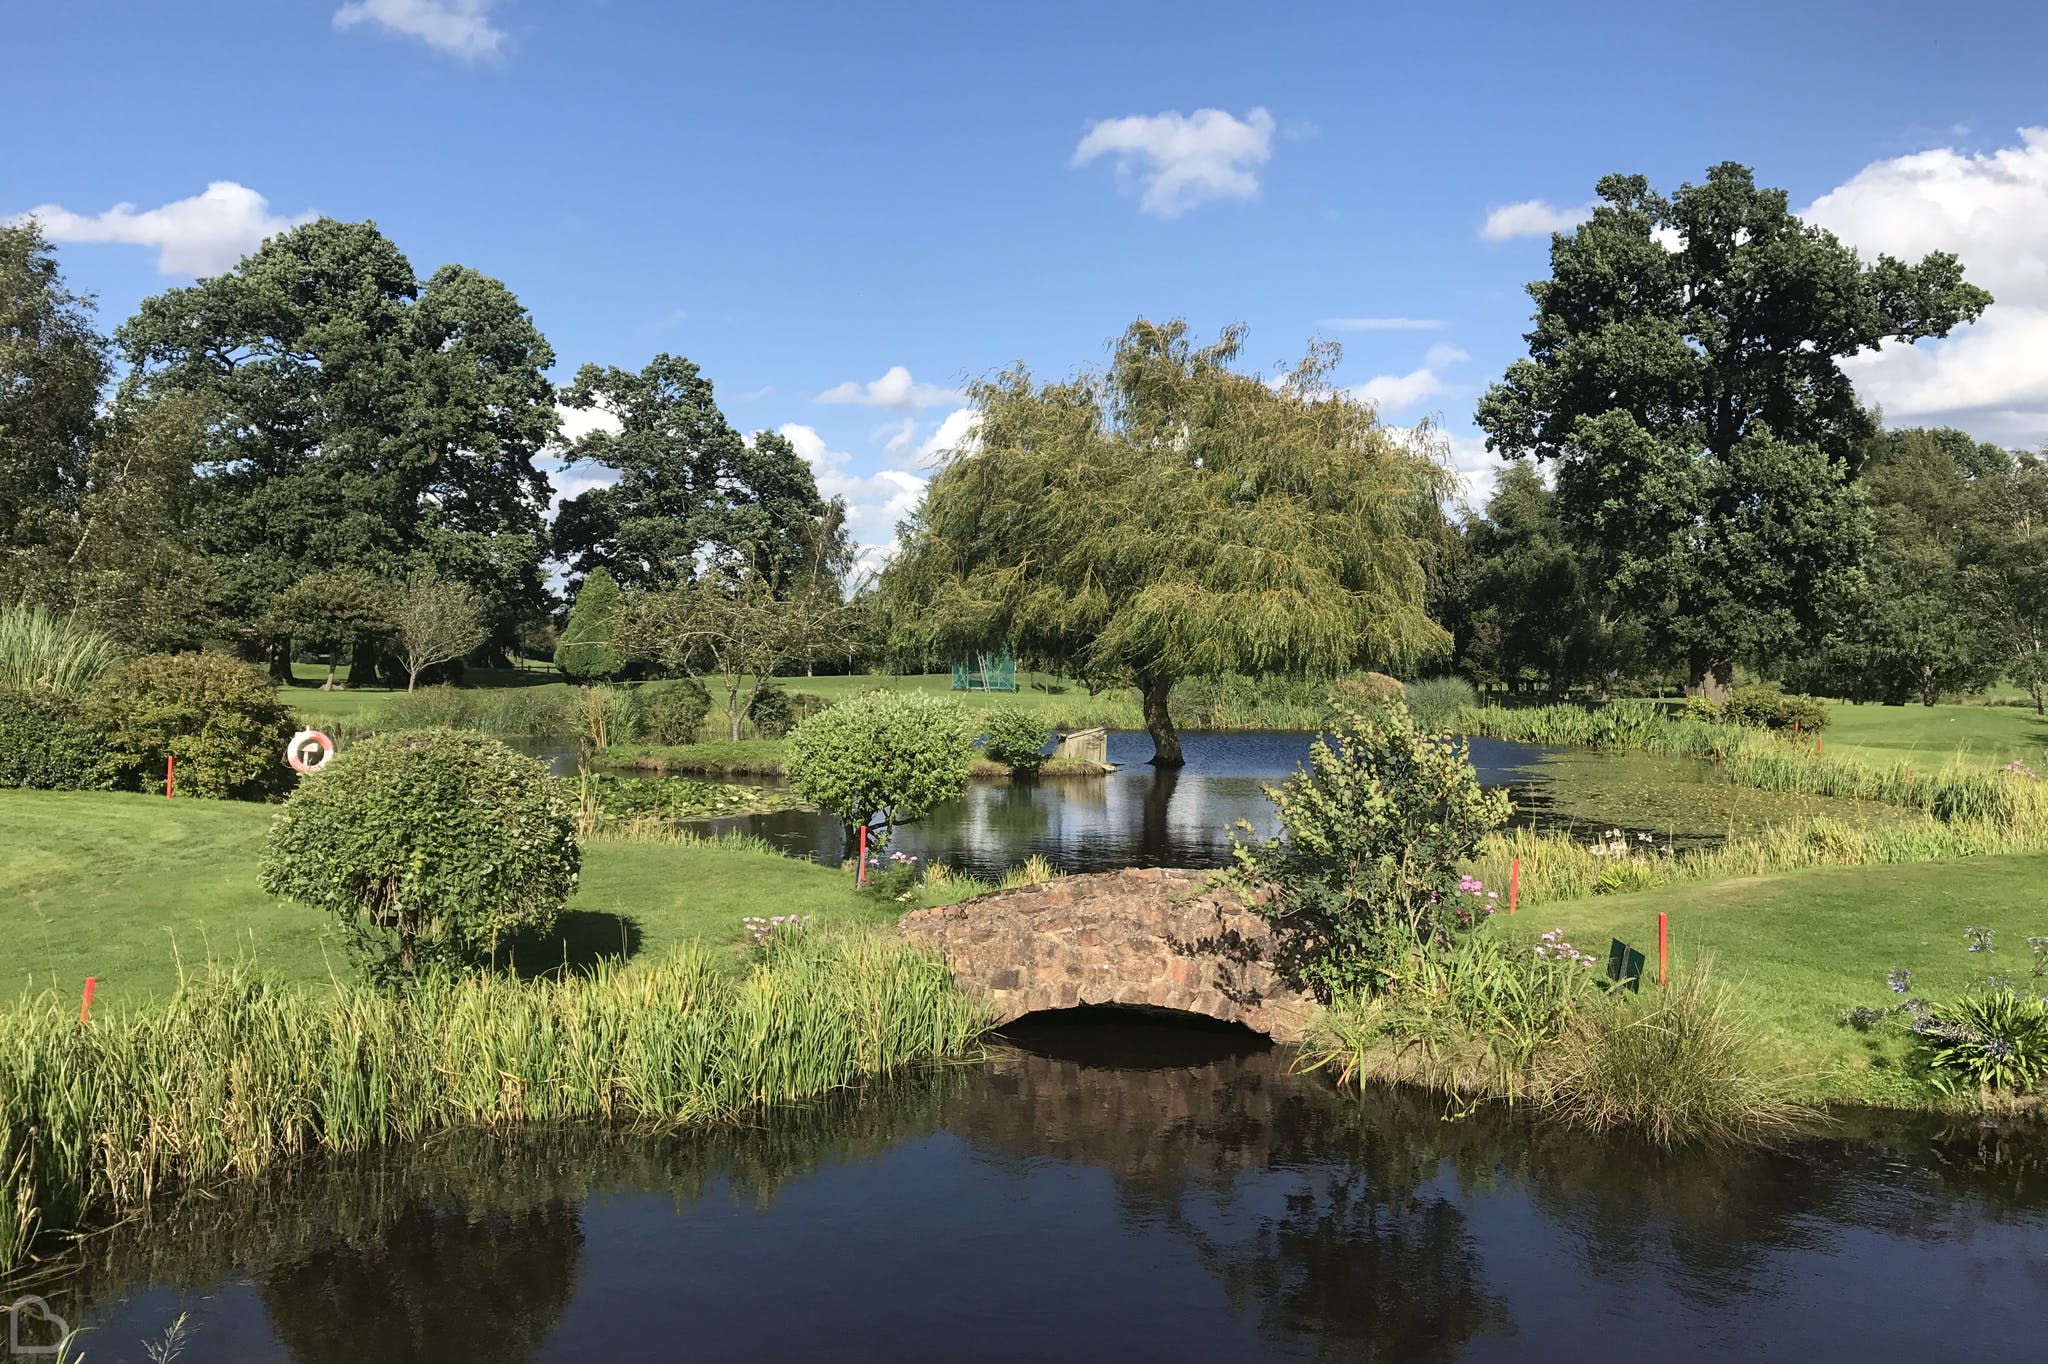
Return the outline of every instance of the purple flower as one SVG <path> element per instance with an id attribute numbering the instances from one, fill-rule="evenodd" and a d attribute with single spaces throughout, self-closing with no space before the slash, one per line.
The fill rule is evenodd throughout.
<path id="1" fill-rule="evenodd" d="M 1898 968 L 1891 971 L 1888 976 L 1888 986 L 1893 993 L 1902 995 L 1906 993 L 1910 983 L 1911 973 L 1910 969 L 1904 968 Z"/>

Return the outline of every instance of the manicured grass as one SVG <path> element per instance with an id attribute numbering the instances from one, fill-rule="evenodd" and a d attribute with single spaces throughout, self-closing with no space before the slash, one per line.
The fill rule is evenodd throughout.
<path id="1" fill-rule="evenodd" d="M 1926 1106 L 1939 1097 L 1908 1065 L 1909 1041 L 1897 1027 L 1860 1032 L 1841 1024 L 1843 1013 L 1856 1006 L 1886 1007 L 1899 1001 L 1886 987 L 1886 973 L 1901 966 L 1912 970 L 1911 993 L 1939 1004 L 1997 972 L 2036 994 L 2048 994 L 2048 980 L 2027 976 L 2032 963 L 2024 938 L 2048 933 L 2048 855 L 2016 855 L 1927 864 L 1820 869 L 1691 885 L 1543 906 L 1518 916 L 1514 931 L 1531 937 L 1552 927 L 1603 961 L 1614 936 L 1644 950 L 1654 977 L 1657 912 L 1669 914 L 1674 971 L 1686 971 L 1710 957 L 1714 974 L 1734 984 L 1753 1016 L 1764 1046 L 1818 1099 Z M 1995 929 L 1998 949 L 1989 956 L 1967 952 L 1964 929 L 1973 924 Z"/>
<path id="2" fill-rule="evenodd" d="M 1824 734 L 1825 751 L 1891 762 L 1903 760 L 1932 771 L 1959 755 L 1995 766 L 2019 759 L 2040 773 L 2048 774 L 2048 718 L 2036 716 L 2029 708 L 1974 705 L 1903 706 L 1830 704 L 1829 725 Z"/>
<path id="3" fill-rule="evenodd" d="M 288 979 L 310 981 L 351 975 L 341 936 L 324 914 L 268 898 L 256 882 L 262 845 L 273 807 L 113 793 L 0 790 L 0 893 L 12 929 L 0 942 L 0 995 L 32 985 L 75 992 L 89 974 L 98 978 L 99 998 L 119 1004 L 172 989 L 179 964 L 245 958 Z M 812 914 L 824 922 L 885 922 L 890 909 L 851 891 L 835 871 L 771 854 L 727 847 L 597 840 L 586 846 L 581 886 L 552 939 L 518 948 L 521 968 L 541 969 L 566 957 L 578 963 L 617 953 L 622 943 L 639 955 L 656 955 L 688 939 L 738 948 L 741 918 L 749 914 Z"/>

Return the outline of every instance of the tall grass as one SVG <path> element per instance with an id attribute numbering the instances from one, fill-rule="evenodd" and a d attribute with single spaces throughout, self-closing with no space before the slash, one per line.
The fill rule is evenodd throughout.
<path id="1" fill-rule="evenodd" d="M 446 1129 L 582 1119 L 663 1126 L 723 1120 L 759 1107 L 801 1100 L 915 1060 L 963 1053 L 986 1026 L 981 1004 L 956 990 L 942 961 L 890 939 L 857 936 L 794 939 L 736 973 L 698 944 L 658 962 L 599 966 L 590 973 L 526 983 L 493 974 L 425 984 L 401 997 L 339 982 L 321 992 L 282 987 L 240 968 L 210 968 L 161 1005 L 79 1026 L 70 1001 L 36 996 L 0 1013 L 0 1272 L 23 1262 L 38 1237 L 138 1213 L 167 1191 L 244 1178 L 317 1153 L 360 1151 Z"/>
<path id="2" fill-rule="evenodd" d="M 1618 991 L 1580 1006 L 1542 1061 L 1545 1112 L 1566 1126 L 1593 1133 L 1629 1131 L 1659 1144 L 1733 1145 L 1784 1136 L 1814 1116 L 1812 1109 L 1793 1098 L 1782 1075 L 1774 1074 L 1749 1042 L 1753 1031 L 1731 1001 L 1727 990 L 1704 967 L 1673 981 L 1667 989 L 1634 995 Z"/>
<path id="3" fill-rule="evenodd" d="M 1460 710 L 1454 726 L 1462 732 L 1547 746 L 1580 745 L 1634 750 L 1713 762 L 1726 780 L 1756 789 L 1888 803 L 1922 811 L 1943 822 L 1989 821 L 2016 829 L 2048 830 L 2048 789 L 2039 781 L 1957 760 L 1931 773 L 1903 762 L 1887 765 L 1821 752 L 1780 734 L 1686 718 L 1669 718 L 1652 704 L 1624 702 L 1595 709 L 1566 705 L 1521 708 L 1473 707 Z"/>
<path id="4" fill-rule="evenodd" d="M 1403 698 L 1418 729 L 1430 733 L 1442 732 L 1453 728 L 1461 711 L 1477 705 L 1477 695 L 1471 684 L 1461 677 L 1448 676 L 1415 680 L 1404 684 Z"/>
<path id="5" fill-rule="evenodd" d="M 1986 818 L 1943 822 L 1931 819 L 1867 827 L 1824 818 L 1795 821 L 1728 838 L 1720 845 L 1637 859 L 1644 886 L 1766 875 L 1810 867 L 1880 865 L 1950 860 L 1975 856 L 2048 851 L 2048 821 L 2029 820 L 2010 825 Z M 1566 835 L 1518 828 L 1489 835 L 1469 870 L 1490 885 L 1507 885 L 1512 865 L 1518 861 L 1520 900 L 1523 905 L 1582 898 L 1599 892 L 1602 873 L 1612 871 L 1617 861 Z"/>
<path id="6" fill-rule="evenodd" d="M 70 697 L 83 691 L 122 659 L 122 651 L 111 637 L 72 618 L 55 615 L 33 606 L 15 605 L 0 608 L 0 688 L 47 691 Z"/>
<path id="7" fill-rule="evenodd" d="M 360 716 L 356 724 L 375 730 L 430 728 L 456 728 L 514 737 L 534 737 L 575 732 L 569 710 L 573 698 L 569 689 L 552 687 L 472 688 L 435 686 L 396 695 Z"/>

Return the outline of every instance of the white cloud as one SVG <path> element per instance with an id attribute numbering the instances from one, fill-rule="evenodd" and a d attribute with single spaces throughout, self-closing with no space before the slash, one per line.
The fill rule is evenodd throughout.
<path id="1" fill-rule="evenodd" d="M 1276 120 L 1263 108 L 1253 108 L 1243 121 L 1220 109 L 1206 108 L 1187 116 L 1174 112 L 1103 120 L 1090 124 L 1076 148 L 1069 164 L 1080 167 L 1106 155 L 1114 157 L 1119 185 L 1138 188 L 1143 212 L 1172 219 L 1203 203 L 1219 199 L 1252 199 L 1260 192 L 1256 169 L 1270 159 Z"/>
<path id="2" fill-rule="evenodd" d="M 500 57 L 506 34 L 489 20 L 489 11 L 497 0 L 350 0 L 333 14 L 334 27 L 346 31 L 368 22 L 402 36 L 414 38 L 443 53 L 471 62 Z"/>
<path id="3" fill-rule="evenodd" d="M 1402 317 L 1335 317 L 1322 319 L 1321 326 L 1328 330 L 1373 332 L 1382 331 L 1440 330 L 1446 325 L 1442 319 L 1421 319 Z"/>
<path id="4" fill-rule="evenodd" d="M 892 408 L 901 412 L 960 402 L 965 396 L 957 391 L 915 381 L 906 367 L 897 365 L 889 368 L 880 379 L 864 384 L 848 380 L 817 395 L 815 402 L 831 404 L 851 404 Z"/>
<path id="5" fill-rule="evenodd" d="M 850 454 L 832 449 L 814 427 L 789 422 L 778 429 L 810 467 L 823 497 L 843 497 L 848 507 L 848 535 L 859 548 L 859 572 L 876 572 L 896 550 L 895 526 L 912 512 L 923 497 L 927 479 L 903 469 L 885 468 L 869 475 L 854 471 Z"/>
<path id="6" fill-rule="evenodd" d="M 1956 424 L 1985 439 L 2033 445 L 2048 437 L 2048 369 L 2039 358 L 2048 352 L 2048 232 L 2048 128 L 2025 128 L 2017 144 L 1981 154 L 1942 147 L 1873 163 L 1805 209 L 1800 216 L 1832 231 L 1869 258 L 1881 252 L 1914 261 L 1933 249 L 1957 253 L 1969 279 L 1991 291 L 1996 300 L 1980 321 L 1943 340 L 1887 347 L 1844 364 L 1865 400 L 1882 405 L 1888 421 Z"/>
<path id="7" fill-rule="evenodd" d="M 1351 396 L 1372 406 L 1384 416 L 1399 413 L 1428 398 L 1448 391 L 1449 387 L 1439 371 L 1469 359 L 1468 354 L 1459 346 L 1449 343 L 1439 343 L 1429 348 L 1422 366 L 1406 374 L 1376 376 L 1350 390 Z"/>
<path id="8" fill-rule="evenodd" d="M 1480 237 L 1487 242 L 1496 243 L 1524 236 L 1548 236 L 1553 233 L 1570 230 L 1590 217 L 1595 205 L 1591 203 L 1574 206 L 1556 206 L 1542 200 L 1529 200 L 1494 208 L 1489 212 L 1480 230 Z"/>
<path id="9" fill-rule="evenodd" d="M 885 450 L 892 455 L 902 455 L 914 449 L 919 425 L 916 416 L 905 416 L 900 421 L 885 424 L 871 433 L 871 439 L 882 439 L 886 437 Z"/>
<path id="10" fill-rule="evenodd" d="M 960 408 L 946 415 L 934 432 L 918 449 L 920 460 L 927 464 L 937 463 L 957 452 L 972 446 L 972 439 L 980 423 L 980 412 L 971 408 Z"/>
<path id="11" fill-rule="evenodd" d="M 565 448 L 584 435 L 599 430 L 616 433 L 623 429 L 620 419 L 613 413 L 602 408 L 571 408 L 558 403 L 555 410 L 561 424 L 558 442 L 536 460 L 536 464 L 550 479 L 552 498 L 547 514 L 551 521 L 562 503 L 588 490 L 613 484 L 620 477 L 617 470 L 594 464 L 580 464 L 564 470 L 561 457 Z"/>
<path id="12" fill-rule="evenodd" d="M 122 203 L 96 216 L 86 216 L 56 205 L 42 205 L 27 211 L 54 242 L 117 243 L 153 247 L 158 250 L 157 268 L 166 275 L 207 276 L 230 268 L 265 239 L 317 216 L 309 211 L 292 218 L 271 213 L 266 197 L 233 181 L 217 181 L 195 196 L 139 212 L 133 204 Z"/>

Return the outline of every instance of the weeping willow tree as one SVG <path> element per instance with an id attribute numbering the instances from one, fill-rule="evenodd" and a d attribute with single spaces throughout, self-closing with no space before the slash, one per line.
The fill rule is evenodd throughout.
<path id="1" fill-rule="evenodd" d="M 1006 643 L 1022 658 L 1104 685 L 1130 685 L 1139 690 L 1157 766 L 1183 763 L 1167 699 L 1176 680 L 1225 673 L 1296 676 L 1330 675 L 1359 663 L 1396 667 L 1445 647 L 1446 637 L 1425 612 L 1420 536 L 1447 485 L 1447 472 L 1376 423 L 1372 410 L 1329 384 L 1338 348 L 1320 344 L 1277 385 L 1235 369 L 1244 333 L 1233 327 L 1207 348 L 1190 344 L 1185 323 L 1138 321 L 1118 341 L 1107 371 L 1041 384 L 1020 366 L 972 386 L 977 435 L 939 470 L 883 586 L 894 646 L 930 659 Z"/>

